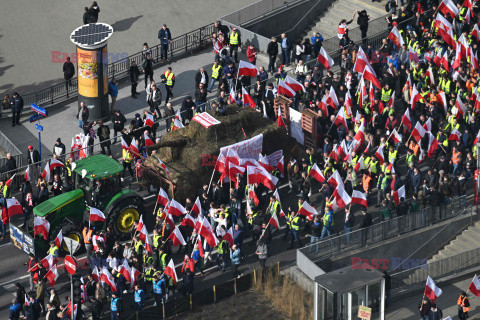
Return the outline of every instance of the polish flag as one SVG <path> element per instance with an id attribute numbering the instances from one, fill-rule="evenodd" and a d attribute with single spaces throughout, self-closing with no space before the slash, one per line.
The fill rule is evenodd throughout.
<path id="1" fill-rule="evenodd" d="M 284 175 L 284 157 L 282 154 L 282 156 L 278 163 L 277 164 L 276 168 L 280 173 L 282 178 Z"/>
<path id="2" fill-rule="evenodd" d="M 55 247 L 56 245 L 59 249 L 60 248 L 63 241 L 63 237 L 62 230 L 60 230 L 57 236 L 54 241 L 55 243 Z"/>
<path id="3" fill-rule="evenodd" d="M 296 92 L 301 91 L 305 92 L 305 89 L 302 83 L 301 83 L 295 79 L 287 75 L 285 78 L 284 83 L 289 87 Z"/>
<path id="4" fill-rule="evenodd" d="M 237 152 L 234 148 L 229 148 L 225 159 L 225 163 L 231 163 L 238 166 L 240 163 L 240 157 Z"/>
<path id="5" fill-rule="evenodd" d="M 183 119 L 181 115 L 181 109 L 177 110 L 177 111 L 175 115 L 175 119 L 177 119 L 181 122 L 183 122 Z"/>
<path id="6" fill-rule="evenodd" d="M 173 215 L 176 216 L 180 216 L 186 213 L 186 209 L 178 202 L 176 200 L 172 199 L 170 202 L 170 205 L 168 209 L 168 213 Z"/>
<path id="7" fill-rule="evenodd" d="M 349 88 L 345 94 L 344 105 L 347 109 L 347 115 L 352 116 L 351 108 L 353 107 L 353 101 L 350 92 Z"/>
<path id="8" fill-rule="evenodd" d="M 424 128 L 420 125 L 420 122 L 417 122 L 414 129 L 413 130 L 411 134 L 415 139 L 418 142 L 425 136 L 426 132 Z"/>
<path id="9" fill-rule="evenodd" d="M 396 26 L 394 26 L 391 31 L 387 38 L 390 39 L 399 49 L 403 44 L 404 46 L 404 41 L 402 36 L 398 30 Z"/>
<path id="10" fill-rule="evenodd" d="M 428 132 L 429 140 L 428 153 L 427 155 L 429 158 L 433 157 L 434 154 L 438 147 L 438 141 L 431 132 Z"/>
<path id="11" fill-rule="evenodd" d="M 232 247 L 234 244 L 233 233 L 234 235 L 233 229 L 233 225 L 225 234 L 222 238 L 228 242 L 230 247 Z"/>
<path id="12" fill-rule="evenodd" d="M 237 103 L 236 102 L 236 97 L 235 92 L 233 88 L 233 86 L 230 91 L 229 97 L 229 101 L 233 104 Z"/>
<path id="13" fill-rule="evenodd" d="M 367 65 L 364 71 L 363 76 L 364 79 L 370 81 L 370 83 L 377 87 L 377 88 L 381 90 L 382 89 L 381 84 L 378 79 L 373 69 L 370 65 Z"/>
<path id="14" fill-rule="evenodd" d="M 145 239 L 145 243 L 144 246 L 146 251 L 150 253 L 154 252 L 152 250 L 152 248 L 150 243 L 150 239 L 148 235 L 148 233 Z"/>
<path id="15" fill-rule="evenodd" d="M 456 98 L 455 106 L 458 110 L 458 114 L 459 113 L 464 117 L 466 113 L 466 107 L 461 99 L 460 95 L 460 91 L 457 95 L 457 100 Z"/>
<path id="16" fill-rule="evenodd" d="M 261 154 L 259 154 L 259 156 L 258 161 L 261 166 L 269 172 L 272 172 L 275 168 L 269 164 L 269 162 L 267 158 Z"/>
<path id="17" fill-rule="evenodd" d="M 131 289 L 133 289 L 137 283 L 138 279 L 140 278 L 141 274 L 134 266 L 131 267 L 130 278 L 131 278 L 130 285 Z"/>
<path id="18" fill-rule="evenodd" d="M 273 225 L 275 228 L 276 229 L 278 230 L 280 226 L 279 220 L 276 214 L 276 212 L 274 212 L 271 217 L 268 223 L 269 224 Z"/>
<path id="19" fill-rule="evenodd" d="M 430 117 L 423 125 L 423 128 L 427 131 L 432 131 L 432 121 Z"/>
<path id="20" fill-rule="evenodd" d="M 418 62 L 419 60 L 419 58 L 417 53 L 410 45 L 409 47 L 409 54 L 408 56 L 410 61 L 413 62 Z M 429 55 L 425 54 L 426 57 L 429 57 L 427 56 Z"/>
<path id="21" fill-rule="evenodd" d="M 474 275 L 474 277 L 470 285 L 469 284 L 469 289 L 471 293 L 472 293 L 476 296 L 480 297 L 480 282 L 477 276 L 478 275 Z"/>
<path id="22" fill-rule="evenodd" d="M 157 197 L 157 203 L 163 205 L 165 208 L 170 200 L 168 195 L 164 189 L 162 188 L 160 188 L 159 193 Z"/>
<path id="23" fill-rule="evenodd" d="M 95 207 L 90 207 L 90 215 L 89 220 L 92 221 L 97 221 L 101 222 L 105 221 L 105 216 L 103 212 L 98 209 L 94 208 Z"/>
<path id="24" fill-rule="evenodd" d="M 44 239 L 47 240 L 50 227 L 50 223 L 44 218 L 36 216 L 34 218 L 34 235 L 43 235 Z"/>
<path id="25" fill-rule="evenodd" d="M 240 60 L 238 72 L 238 76 L 245 76 L 256 77 L 259 72 L 259 71 L 256 66 L 248 62 L 241 60 Z"/>
<path id="26" fill-rule="evenodd" d="M 181 128 L 185 128 L 184 127 L 183 123 L 179 120 L 175 118 L 175 119 L 172 125 L 172 129 L 171 130 L 173 131 Z"/>
<path id="27" fill-rule="evenodd" d="M 147 237 L 148 237 L 148 232 L 145 225 L 144 224 L 141 230 L 138 234 L 138 238 L 143 242 L 145 242 Z"/>
<path id="28" fill-rule="evenodd" d="M 51 171 L 55 169 L 55 168 L 62 167 L 65 165 L 60 161 L 52 158 L 50 161 L 50 165 L 49 166 Z"/>
<path id="29" fill-rule="evenodd" d="M 480 32 L 477 24 L 474 24 L 474 27 L 471 33 L 472 37 L 473 36 L 478 40 L 476 41 L 480 41 Z"/>
<path id="30" fill-rule="evenodd" d="M 448 54 L 449 53 L 445 52 L 441 59 L 441 61 L 440 61 L 442 65 L 446 71 L 449 71 L 449 65 Z"/>
<path id="31" fill-rule="evenodd" d="M 445 92 L 442 91 L 436 95 L 437 101 L 443 106 L 445 114 L 447 114 L 448 110 L 447 109 L 448 106 L 447 105 Z"/>
<path id="32" fill-rule="evenodd" d="M 259 203 L 259 199 L 255 192 L 253 185 L 248 185 L 248 198 L 253 199 L 255 205 L 258 206 Z M 249 203 L 249 201 L 247 201 L 247 206 Z"/>
<path id="33" fill-rule="evenodd" d="M 361 125 L 360 125 L 359 129 L 355 135 L 354 138 L 358 143 L 358 144 L 362 144 L 365 138 L 365 121 L 362 121 Z"/>
<path id="34" fill-rule="evenodd" d="M 445 30 L 440 27 L 439 27 L 437 31 L 438 34 L 442 37 L 444 41 L 454 49 L 456 50 L 457 48 L 457 43 L 455 39 L 455 37 L 453 33 L 453 29 L 449 29 Z"/>
<path id="35" fill-rule="evenodd" d="M 171 278 L 174 284 L 176 285 L 178 281 L 178 277 L 177 276 L 173 259 L 171 259 L 168 264 L 164 271 L 164 274 Z"/>
<path id="36" fill-rule="evenodd" d="M 48 182 L 49 180 L 50 182 L 50 177 L 51 169 L 50 171 L 49 161 L 47 161 L 45 165 L 44 169 L 41 176 L 42 176 L 43 179 Z"/>
<path id="37" fill-rule="evenodd" d="M 121 138 L 121 145 L 123 150 L 129 150 L 130 148 L 130 147 L 126 142 L 122 136 Z"/>
<path id="38" fill-rule="evenodd" d="M 105 244 L 105 238 L 98 235 L 94 235 L 93 237 L 92 235 L 92 241 L 93 247 L 95 252 L 97 252 L 99 248 L 99 243 L 103 243 L 103 247 Z"/>
<path id="39" fill-rule="evenodd" d="M 368 57 L 367 56 L 363 50 L 364 49 L 360 46 L 358 51 L 354 67 L 354 71 L 359 73 L 363 73 L 364 70 L 366 65 L 369 65 Z"/>
<path id="40" fill-rule="evenodd" d="M 281 202 L 280 197 L 278 191 L 278 189 L 276 189 L 273 194 L 278 202 L 279 202 L 280 206 L 281 207 Z M 282 209 L 283 208 L 280 208 L 280 217 L 284 217 L 285 215 Z"/>
<path id="41" fill-rule="evenodd" d="M 437 298 L 442 294 L 442 290 L 438 287 L 436 285 L 432 278 L 431 279 L 428 275 L 425 289 L 424 294 L 433 304 Z"/>
<path id="42" fill-rule="evenodd" d="M 375 94 L 373 85 L 370 85 L 369 91 L 369 95 L 368 95 L 370 102 L 373 102 L 375 99 Z"/>
<path id="43" fill-rule="evenodd" d="M 31 181 L 30 170 L 30 166 L 27 166 L 26 171 L 25 169 L 24 177 L 25 181 Z"/>
<path id="44" fill-rule="evenodd" d="M 431 85 L 435 85 L 435 83 L 434 74 L 432 69 L 431 66 L 426 70 L 425 75 L 429 77 Z"/>
<path id="45" fill-rule="evenodd" d="M 328 54 L 325 50 L 323 46 L 322 46 L 318 55 L 317 60 L 328 70 L 334 65 L 334 61 Z"/>
<path id="46" fill-rule="evenodd" d="M 146 147 L 154 145 L 154 143 L 152 139 L 150 138 L 146 132 L 144 132 L 144 136 L 145 146 L 148 146 Z"/>
<path id="47" fill-rule="evenodd" d="M 54 257 L 50 254 L 47 255 L 47 256 L 42 259 L 39 263 L 47 270 L 50 270 L 55 264 L 56 263 Z"/>
<path id="48" fill-rule="evenodd" d="M 24 213 L 22 205 L 21 205 L 17 199 L 13 197 L 14 198 L 7 199 L 9 198 L 6 199 L 7 213 L 9 218 L 15 215 L 22 214 Z"/>
<path id="49" fill-rule="evenodd" d="M 132 271 L 126 259 L 124 259 L 122 264 L 120 267 L 119 273 L 120 273 L 125 277 L 126 281 L 130 283 L 132 282 L 131 271 Z"/>
<path id="50" fill-rule="evenodd" d="M 423 99 L 421 95 L 418 91 L 416 87 L 414 86 L 413 85 L 411 99 L 410 101 L 411 109 L 414 110 L 417 102 L 422 101 L 423 101 Z"/>
<path id="51" fill-rule="evenodd" d="M 236 177 L 238 175 L 243 175 L 246 169 L 243 167 L 235 165 L 230 163 L 229 166 L 229 173 L 231 177 Z"/>
<path id="52" fill-rule="evenodd" d="M 328 117 L 329 113 L 328 114 L 327 102 L 326 104 L 327 97 L 328 96 L 324 95 L 319 105 L 319 108 L 322 112 L 324 117 Z"/>
<path id="53" fill-rule="evenodd" d="M 468 43 L 468 41 L 464 34 L 462 33 L 460 37 L 458 39 L 457 43 L 460 48 L 461 52 L 461 58 L 463 59 L 467 59 L 467 57 L 468 51 L 470 47 Z"/>
<path id="54" fill-rule="evenodd" d="M 439 6 L 438 9 L 440 11 L 445 15 L 450 14 L 451 17 L 454 17 L 458 15 L 459 11 L 454 2 L 450 0 L 443 0 Z"/>
<path id="55" fill-rule="evenodd" d="M 182 221 L 181 225 L 183 226 L 187 226 L 187 225 L 195 229 L 196 219 L 191 216 L 191 215 L 187 213 Z"/>
<path id="56" fill-rule="evenodd" d="M 198 216 L 201 212 L 201 205 L 199 197 L 197 196 L 196 200 L 192 208 L 191 212 L 193 212 Z"/>
<path id="57" fill-rule="evenodd" d="M 471 48 L 469 48 L 469 52 L 470 60 L 473 70 L 475 70 L 475 71 L 479 69 L 479 65 L 478 58 L 476 51 L 475 54 Z"/>
<path id="58" fill-rule="evenodd" d="M 404 89 L 406 88 L 408 89 L 412 87 L 413 85 L 413 83 L 411 79 L 410 74 L 408 74 L 406 83 L 405 84 Z"/>
<path id="59" fill-rule="evenodd" d="M 455 128 L 454 127 L 450 134 L 448 140 L 453 141 L 460 141 L 461 135 L 461 133 Z"/>
<path id="60" fill-rule="evenodd" d="M 173 217 L 170 213 L 167 213 L 166 217 L 165 215 L 165 222 L 170 225 L 171 228 L 175 228 L 175 224 L 173 218 Z"/>
<path id="61" fill-rule="evenodd" d="M 405 113 L 402 117 L 402 123 L 410 130 L 411 130 L 413 125 L 412 124 L 411 118 L 410 116 L 409 109 L 407 108 Z"/>
<path id="62" fill-rule="evenodd" d="M 150 127 L 151 129 L 153 126 L 154 122 L 154 118 L 152 114 L 151 113 L 147 113 L 146 115 L 145 124 L 146 125 Z"/>
<path id="63" fill-rule="evenodd" d="M 246 88 L 242 87 L 242 101 L 244 105 L 248 105 L 252 108 L 255 108 L 256 106 L 255 102 L 245 89 Z"/>
<path id="64" fill-rule="evenodd" d="M 439 50 L 433 59 L 433 61 L 437 67 L 438 68 L 440 67 L 441 63 L 442 56 L 441 51 L 442 50 Z"/>
<path id="65" fill-rule="evenodd" d="M 12 177 L 8 179 L 5 183 L 6 186 L 10 187 L 11 184 L 13 180 L 16 175 L 16 172 Z"/>
<path id="66" fill-rule="evenodd" d="M 216 237 L 214 232 L 207 219 L 204 216 L 202 223 L 198 232 L 201 236 L 203 236 L 209 245 L 213 248 L 218 244 L 218 240 Z"/>
<path id="67" fill-rule="evenodd" d="M 110 287 L 112 292 L 116 292 L 117 290 L 115 284 L 114 278 L 113 277 L 106 267 L 103 267 L 101 271 L 100 277 L 100 281 L 106 283 Z"/>
<path id="68" fill-rule="evenodd" d="M 436 18 L 434 22 L 434 26 L 437 28 L 441 28 L 444 30 L 452 29 L 453 27 L 451 23 L 444 17 L 439 13 L 438 12 Z"/>
<path id="69" fill-rule="evenodd" d="M 315 208 L 311 206 L 308 202 L 304 201 L 301 208 L 299 209 L 298 214 L 305 216 L 311 220 L 313 220 L 314 216 L 317 215 L 318 215 L 318 213 Z"/>
<path id="70" fill-rule="evenodd" d="M 240 166 L 247 168 L 247 166 L 260 166 L 260 165 L 257 160 L 253 159 L 245 158 L 241 158 L 240 161 Z"/>
<path id="71" fill-rule="evenodd" d="M 402 138 L 399 133 L 398 133 L 396 129 L 394 129 L 392 133 L 392 137 L 393 141 L 397 144 L 401 142 Z"/>
<path id="72" fill-rule="evenodd" d="M 351 201 L 352 204 L 358 204 L 362 205 L 367 208 L 368 208 L 367 198 L 365 194 L 359 191 L 355 190 L 353 190 Z"/>
<path id="73" fill-rule="evenodd" d="M 356 163 L 354 168 L 355 172 L 359 172 L 357 171 L 362 170 L 366 168 L 365 165 L 363 155 L 358 159 L 357 163 Z"/>
<path id="74" fill-rule="evenodd" d="M 266 169 L 262 167 L 258 167 L 248 166 L 247 169 L 247 178 L 248 184 L 260 183 L 267 187 L 268 188 L 273 191 L 276 187 L 277 181 L 278 183 L 278 178 L 269 174 Z"/>
<path id="75" fill-rule="evenodd" d="M 140 155 L 140 151 L 139 151 L 137 143 L 135 138 L 133 138 L 130 146 L 130 150 L 134 156 L 139 157 Z"/>
<path id="76" fill-rule="evenodd" d="M 385 162 L 384 153 L 384 143 L 382 143 L 378 148 L 376 152 L 375 151 L 375 155 L 379 160 L 381 165 Z"/>
<path id="77" fill-rule="evenodd" d="M 50 286 L 52 287 L 55 285 L 56 281 L 57 280 L 59 276 L 56 265 L 54 265 L 45 275 L 45 277 L 48 281 Z"/>
<path id="78" fill-rule="evenodd" d="M 319 182 L 321 183 L 326 180 L 321 171 L 319 168 L 316 163 L 312 166 L 312 167 L 309 172 L 309 175 L 313 177 Z"/>
<path id="79" fill-rule="evenodd" d="M 277 92 L 277 93 L 291 98 L 295 97 L 296 93 L 294 90 L 283 81 L 280 79 L 278 83 Z"/>
<path id="80" fill-rule="evenodd" d="M 334 198 L 335 197 L 337 205 L 338 205 L 339 209 L 341 209 L 345 207 L 351 203 L 351 198 L 348 194 L 343 187 L 344 186 L 338 186 L 333 193 Z"/>
<path id="81" fill-rule="evenodd" d="M 165 163 L 159 158 L 157 158 L 160 165 L 167 174 L 169 174 L 169 171 Z"/>
<path id="82" fill-rule="evenodd" d="M 480 140 L 480 129 L 479 132 L 478 132 L 476 137 L 473 143 L 475 146 Z"/>
<path id="83" fill-rule="evenodd" d="M 345 187 L 344 186 L 344 184 L 342 178 L 341 178 L 339 173 L 337 169 L 328 180 L 327 182 L 335 188 L 336 188 L 339 186 Z"/>
<path id="84" fill-rule="evenodd" d="M 339 105 L 338 99 L 335 91 L 333 87 L 334 86 L 331 86 L 326 100 L 326 104 L 330 106 L 336 110 Z"/>
<path id="85" fill-rule="evenodd" d="M 397 206 L 400 203 L 400 199 L 403 198 L 405 199 L 405 187 L 403 186 L 398 189 L 398 190 L 393 193 L 393 200 Z"/>
<path id="86" fill-rule="evenodd" d="M 462 52 L 460 44 L 459 46 L 457 46 L 455 53 L 455 57 L 453 62 L 452 65 L 452 69 L 456 69 L 459 68 L 461 60 L 462 60 Z"/>
<path id="87" fill-rule="evenodd" d="M 143 215 L 141 216 L 140 217 L 139 221 L 137 225 L 136 232 L 140 232 L 143 229 L 144 225 L 143 219 Z"/>
<path id="88" fill-rule="evenodd" d="M 342 24 L 339 24 L 338 26 L 338 30 L 337 37 L 341 40 L 346 32 L 346 30 L 347 26 Z"/>
<path id="89" fill-rule="evenodd" d="M 338 126 L 339 125 L 343 125 L 346 130 L 348 133 L 348 127 L 346 121 L 346 117 L 344 109 L 344 107 L 342 107 L 339 112 L 338 112 L 334 121 L 334 124 Z"/>
<path id="90" fill-rule="evenodd" d="M 99 272 L 97 266 L 94 266 L 92 273 L 92 276 L 97 283 L 100 279 Z"/>

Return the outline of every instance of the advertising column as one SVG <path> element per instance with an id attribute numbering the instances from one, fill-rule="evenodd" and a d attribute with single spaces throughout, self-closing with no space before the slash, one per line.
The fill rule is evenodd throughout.
<path id="1" fill-rule="evenodd" d="M 108 59 L 107 40 L 113 32 L 113 28 L 108 25 L 100 23 L 95 23 L 82 26 L 78 28 L 72 33 L 71 38 L 72 42 L 76 44 L 77 48 L 78 84 L 78 110 L 83 101 L 89 110 L 89 121 L 106 120 L 110 117 L 110 112 L 108 94 Z"/>

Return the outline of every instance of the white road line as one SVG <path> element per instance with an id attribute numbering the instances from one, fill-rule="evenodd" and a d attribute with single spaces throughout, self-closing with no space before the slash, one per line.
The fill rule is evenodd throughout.
<path id="1" fill-rule="evenodd" d="M 5 283 L 0 283 L 0 287 L 2 287 L 18 281 L 29 277 L 29 275 L 25 275 L 20 277 L 4 282 Z"/>
<path id="2" fill-rule="evenodd" d="M 1 245 L 0 244 L 0 248 L 11 245 L 13 243 L 9 242 Z"/>

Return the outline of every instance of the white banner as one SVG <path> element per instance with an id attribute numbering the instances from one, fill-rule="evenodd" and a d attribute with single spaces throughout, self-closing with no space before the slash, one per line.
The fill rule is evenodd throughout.
<path id="1" fill-rule="evenodd" d="M 228 146 L 222 147 L 220 150 L 220 155 L 226 155 L 228 150 L 232 148 L 236 151 L 241 158 L 245 158 L 258 159 L 258 155 L 262 153 L 263 139 L 263 133 L 256 136 L 247 140 L 242 141 Z"/>
<path id="2" fill-rule="evenodd" d="M 266 156 L 266 157 L 268 161 L 271 166 L 276 167 L 278 164 L 283 155 L 283 150 L 281 149 L 271 154 Z"/>
<path id="3" fill-rule="evenodd" d="M 290 107 L 289 109 L 290 113 L 290 128 L 291 136 L 295 138 L 297 142 L 303 145 L 304 143 L 304 135 L 302 129 L 302 114 L 299 112 Z"/>
<path id="4" fill-rule="evenodd" d="M 196 115 L 191 119 L 199 123 L 206 128 L 208 128 L 211 126 L 216 125 L 222 123 L 216 119 L 206 112 L 203 112 L 203 113 Z"/>

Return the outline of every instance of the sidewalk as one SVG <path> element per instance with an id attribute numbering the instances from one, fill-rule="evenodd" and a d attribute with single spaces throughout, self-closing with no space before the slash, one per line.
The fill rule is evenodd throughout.
<path id="1" fill-rule="evenodd" d="M 442 309 L 444 318 L 449 316 L 453 319 L 458 319 L 458 309 L 456 303 L 461 291 L 467 291 L 474 275 L 473 273 L 455 280 L 444 283 L 441 282 L 436 284 L 443 290 L 443 293 L 436 301 L 437 306 Z M 386 311 L 385 320 L 418 320 L 420 317 L 418 307 L 421 302 L 423 294 L 423 288 L 415 292 L 413 292 L 407 297 L 399 300 L 391 299 L 390 306 Z M 471 309 L 469 313 L 469 319 L 480 319 L 480 299 L 472 294 L 467 292 L 471 305 Z"/>
<path id="2" fill-rule="evenodd" d="M 68 150 L 70 149 L 72 137 L 81 132 L 77 125 L 76 115 L 78 111 L 78 103 L 76 99 L 73 103 L 48 108 L 49 116 L 39 122 L 45 130 L 42 133 L 42 159 L 51 157 L 53 145 L 59 136 Z M 210 77 L 214 58 L 213 49 L 209 48 L 193 56 L 176 61 L 170 64 L 176 77 L 176 82 L 173 91 L 174 96 L 171 102 L 175 110 L 179 109 L 184 98 L 189 95 L 194 99 L 194 78 L 196 73 L 200 67 L 205 67 Z M 38 149 L 38 133 L 35 127 L 35 123 L 29 123 L 28 116 L 24 115 L 21 120 L 22 126 L 11 127 L 11 118 L 0 119 L 1 131 L 25 154 L 29 144 Z M 142 75 L 139 82 L 137 89 L 141 93 L 136 100 L 130 96 L 130 84 L 129 80 L 119 83 L 119 90 L 115 108 L 120 110 L 125 116 L 127 120 L 126 128 L 137 112 L 143 115 L 143 110 L 149 107 L 146 101 L 146 94 L 144 89 L 144 79 Z M 166 71 L 167 65 L 154 70 L 154 79 L 158 84 L 160 81 L 160 76 Z M 166 95 L 165 86 L 161 84 L 162 95 L 163 99 L 162 105 L 163 107 Z M 214 97 L 216 89 L 208 97 L 209 99 Z M 106 123 L 112 128 L 111 122 Z M 100 142 L 96 139 L 95 143 Z M 111 133 L 113 135 L 113 129 Z"/>

